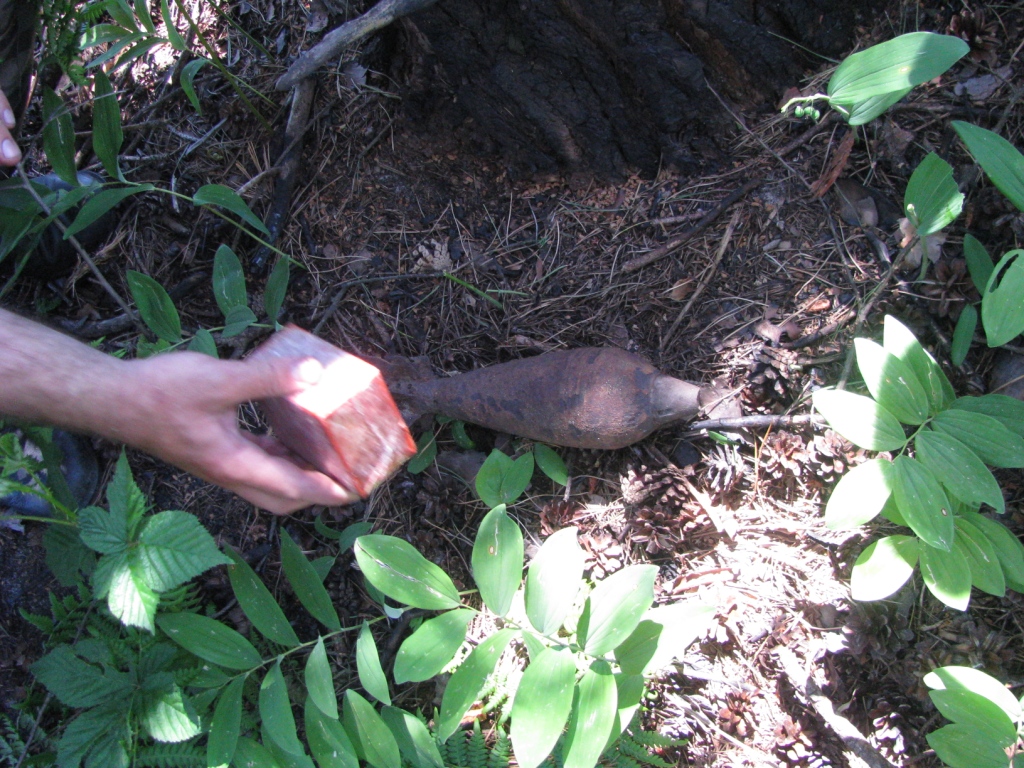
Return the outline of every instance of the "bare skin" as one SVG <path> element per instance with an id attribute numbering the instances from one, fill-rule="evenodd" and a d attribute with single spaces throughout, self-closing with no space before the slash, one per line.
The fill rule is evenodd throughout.
<path id="1" fill-rule="evenodd" d="M 305 466 L 272 438 L 252 434 L 239 428 L 237 410 L 240 403 L 298 392 L 316 382 L 323 372 L 320 363 L 309 358 L 221 361 L 193 352 L 174 352 L 141 360 L 121 361 L 34 322 L 0 309 L 0 413 L 25 420 L 92 434 L 129 444 L 224 488 L 273 513 L 286 514 L 313 504 L 338 505 L 354 502 L 357 497 L 325 475 Z"/>
<path id="2" fill-rule="evenodd" d="M 0 166 L 14 167 L 21 159 L 22 155 L 20 149 L 14 139 L 11 132 L 16 127 L 16 121 L 14 113 L 4 92 L 0 89 Z"/>

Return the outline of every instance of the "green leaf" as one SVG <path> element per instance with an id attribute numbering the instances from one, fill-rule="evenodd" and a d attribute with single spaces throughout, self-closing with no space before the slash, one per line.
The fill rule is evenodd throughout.
<path id="1" fill-rule="evenodd" d="M 639 675 L 614 674 L 617 692 L 617 715 L 608 742 L 605 746 L 606 751 L 626 729 L 632 721 L 644 693 L 645 683 L 643 676 Z"/>
<path id="2" fill-rule="evenodd" d="M 950 358 L 952 364 L 956 366 L 962 365 L 972 344 L 975 331 L 977 327 L 978 313 L 973 304 L 965 304 L 955 327 L 951 345 Z"/>
<path id="3" fill-rule="evenodd" d="M 157 625 L 169 638 L 190 652 L 208 662 L 230 669 L 249 670 L 261 665 L 263 659 L 248 640 L 236 631 L 213 619 L 198 614 L 186 613 L 166 613 L 157 618 Z"/>
<path id="4" fill-rule="evenodd" d="M 993 132 L 963 121 L 953 121 L 952 125 L 977 163 L 981 166 L 992 182 L 1018 209 L 1024 211 L 1024 156 L 1007 140 Z"/>
<path id="5" fill-rule="evenodd" d="M 85 711 L 67 725 L 58 745 L 57 766 L 78 766 L 88 753 L 87 768 L 128 768 L 128 759 L 121 742 L 127 740 L 127 714 L 124 701 L 102 705 Z"/>
<path id="6" fill-rule="evenodd" d="M 334 686 L 332 670 L 328 661 L 326 651 L 322 637 L 318 637 L 317 642 L 307 660 L 304 671 L 304 679 L 307 691 L 311 700 L 327 717 L 337 719 L 338 715 L 337 700 Z"/>
<path id="7" fill-rule="evenodd" d="M 338 544 L 339 552 L 344 552 L 352 548 L 355 542 L 358 538 L 371 532 L 373 523 L 365 522 L 350 524 L 343 530 L 338 538 Z"/>
<path id="8" fill-rule="evenodd" d="M 589 619 L 584 627 L 582 619 L 578 633 L 586 654 L 599 657 L 612 650 L 629 637 L 653 602 L 654 596 L 654 581 L 659 568 L 654 565 L 633 565 L 616 572 L 598 584 L 587 600 L 590 606 Z"/>
<path id="9" fill-rule="evenodd" d="M 608 665 L 603 662 L 596 662 L 583 676 L 577 685 L 568 732 L 563 750 L 564 768 L 592 768 L 596 765 L 611 734 L 617 711 L 617 694 L 615 680 Z"/>
<path id="10" fill-rule="evenodd" d="M 485 605 L 499 617 L 504 617 L 510 609 L 513 598 L 521 583 L 524 560 L 524 543 L 522 531 L 517 523 L 510 519 L 506 512 L 506 504 L 500 504 L 492 509 L 484 518 L 479 527 L 472 552 L 472 573 Z"/>
<path id="11" fill-rule="evenodd" d="M 1014 468 L 1024 467 L 1024 439 L 1012 432 L 996 419 L 981 413 L 968 411 L 961 409 L 950 409 L 937 415 L 931 424 L 935 430 L 947 434 L 960 441 L 977 454 L 982 461 L 990 466 Z"/>
<path id="12" fill-rule="evenodd" d="M 234 762 L 234 766 L 243 766 L 247 768 L 282 768 L 270 752 L 263 746 L 257 742 L 247 737 L 240 737 L 237 743 Z"/>
<path id="13" fill-rule="evenodd" d="M 975 729 L 965 725 L 955 724 L 945 726 L 926 735 L 926 740 L 943 762 L 951 768 L 1007 768 L 1008 759 L 1004 750 L 997 743 L 981 740 Z"/>
<path id="14" fill-rule="evenodd" d="M 119 674 L 104 674 L 98 668 L 76 656 L 72 648 L 66 645 L 59 645 L 30 666 L 36 679 L 41 683 L 65 705 L 71 707 L 92 707 L 130 694 L 130 680 Z"/>
<path id="15" fill-rule="evenodd" d="M 978 397 L 962 397 L 953 402 L 952 408 L 986 415 L 996 419 L 1016 435 L 1024 437 L 1024 402 L 1008 396 L 997 394 L 991 394 Z"/>
<path id="16" fill-rule="evenodd" d="M 304 754 L 304 750 L 297 736 L 296 726 L 288 694 L 287 683 L 281 669 L 280 658 L 262 679 L 259 692 L 259 712 L 263 727 L 274 742 L 287 752 L 295 754 Z"/>
<path id="17" fill-rule="evenodd" d="M 288 286 L 290 273 L 290 260 L 282 256 L 275 264 L 267 281 L 264 291 L 264 307 L 270 322 L 276 322 L 281 312 Z"/>
<path id="18" fill-rule="evenodd" d="M 855 343 L 858 365 L 868 389 L 878 404 L 902 422 L 915 425 L 923 422 L 928 417 L 928 399 L 922 386 L 908 365 L 873 341 L 863 338 L 856 338 Z"/>
<path id="19" fill-rule="evenodd" d="M 401 768 L 401 758 L 398 745 L 390 730 L 368 701 L 351 689 L 345 691 L 343 706 L 343 721 L 345 728 L 357 751 L 366 761 L 377 768 Z"/>
<path id="20" fill-rule="evenodd" d="M 614 651 L 615 658 L 623 672 L 627 674 L 648 675 L 668 667 L 675 659 L 681 658 L 690 644 L 707 630 L 714 618 L 716 611 L 714 607 L 695 601 L 684 601 L 657 607 L 649 610 L 628 638 L 617 646 Z"/>
<path id="21" fill-rule="evenodd" d="M 260 219 L 252 211 L 247 204 L 236 192 L 225 186 L 217 184 L 209 184 L 200 188 L 193 196 L 193 201 L 196 206 L 209 205 L 224 208 L 231 212 L 236 214 L 247 223 L 263 234 L 269 236 L 269 232 Z"/>
<path id="22" fill-rule="evenodd" d="M 151 516 L 146 522 L 141 532 L 135 553 L 140 571 L 151 588 L 159 592 L 166 591 L 178 586 L 213 567 L 231 562 L 229 558 L 219 551 L 212 536 L 193 515 L 177 510 L 167 510 Z"/>
<path id="23" fill-rule="evenodd" d="M 149 276 L 133 270 L 126 270 L 126 279 L 132 296 L 146 325 L 161 339 L 174 344 L 181 340 L 181 325 L 179 315 L 170 297 L 160 284 Z"/>
<path id="24" fill-rule="evenodd" d="M 106 555 L 97 566 L 97 576 L 104 561 L 112 561 L 110 568 L 107 595 L 108 607 L 113 615 L 126 625 L 140 627 L 150 632 L 154 630 L 153 621 L 159 601 L 159 597 L 136 567 L 130 563 L 126 554 Z"/>
<path id="25" fill-rule="evenodd" d="M 180 82 L 183 91 L 197 113 L 201 116 L 202 112 L 201 105 L 195 89 L 194 79 L 200 68 L 209 62 L 204 58 L 196 58 L 186 64 L 181 71 Z"/>
<path id="26" fill-rule="evenodd" d="M 476 476 L 475 484 L 478 495 L 487 506 L 492 508 L 502 504 L 513 504 L 525 490 L 533 473 L 534 462 L 532 453 L 525 454 L 514 461 L 501 451 L 494 449 L 487 458 Z"/>
<path id="27" fill-rule="evenodd" d="M 314 618 L 331 630 L 336 631 L 341 630 L 341 624 L 328 593 L 316 572 L 287 531 L 282 530 L 281 541 L 281 550 L 282 568 L 298 599 Z"/>
<path id="28" fill-rule="evenodd" d="M 465 421 L 457 420 L 452 422 L 452 436 L 458 446 L 464 450 L 475 450 L 476 446 L 466 431 Z"/>
<path id="29" fill-rule="evenodd" d="M 358 768 L 358 760 L 355 749 L 346 731 L 337 718 L 329 718 L 311 699 L 307 698 L 304 710 L 304 720 L 306 736 L 310 749 L 320 768 Z"/>
<path id="30" fill-rule="evenodd" d="M 377 700 L 387 705 L 391 704 L 386 678 L 382 669 L 375 643 L 368 623 L 364 620 L 356 645 L 356 654 L 357 670 L 360 683 L 366 692 Z"/>
<path id="31" fill-rule="evenodd" d="M 965 234 L 963 244 L 965 258 L 972 281 L 979 293 L 983 293 L 994 269 L 994 265 L 987 251 L 977 238 L 969 234 Z"/>
<path id="32" fill-rule="evenodd" d="M 161 4 L 161 13 L 167 34 L 168 39 L 174 49 L 183 52 L 189 50 L 189 47 L 176 28 L 171 17 L 170 11 L 167 0 L 160 0 Z"/>
<path id="33" fill-rule="evenodd" d="M 546 540 L 531 563 L 526 580 L 525 601 L 526 611 L 532 626 L 543 635 L 551 635 L 560 628 L 574 602 L 579 589 L 585 561 L 585 557 L 577 542 L 577 528 L 571 527 L 557 531 Z"/>
<path id="34" fill-rule="evenodd" d="M 421 682 L 432 678 L 451 662 L 464 641 L 468 624 L 473 616 L 473 612 L 465 609 L 457 609 L 442 614 L 426 621 L 402 643 L 395 658 L 393 675 L 396 684 L 403 684 L 407 682 Z"/>
<path id="35" fill-rule="evenodd" d="M 74 187 L 79 186 L 77 171 L 75 164 L 75 145 L 74 128 L 70 113 L 59 96 L 51 89 L 46 86 L 43 90 L 43 148 L 47 159 L 56 174 L 64 181 Z"/>
<path id="36" fill-rule="evenodd" d="M 147 500 L 135 482 L 124 450 L 122 450 L 116 463 L 114 475 L 106 490 L 106 496 L 111 513 L 123 517 L 126 522 L 129 539 L 133 539 L 138 525 L 147 509 Z"/>
<path id="37" fill-rule="evenodd" d="M 432 430 L 429 430 L 420 435 L 417 441 L 417 454 L 407 463 L 406 470 L 411 474 L 419 474 L 432 464 L 436 458 L 437 452 L 436 436 Z"/>
<path id="38" fill-rule="evenodd" d="M 414 768 L 445 768 L 445 764 L 431 734 L 424 723 L 411 714 L 395 707 L 385 706 L 381 713 L 382 718 L 389 728 L 397 743 L 401 753 Z"/>
<path id="39" fill-rule="evenodd" d="M 517 634 L 516 630 L 506 628 L 498 631 L 481 642 L 469 655 L 450 678 L 443 694 L 440 717 L 437 724 L 437 738 L 441 741 L 446 741 L 458 728 L 463 716 L 476 701 L 487 679 L 494 670 L 499 658 L 513 637 Z"/>
<path id="40" fill-rule="evenodd" d="M 119 166 L 118 155 L 123 143 L 123 136 L 120 106 L 108 77 L 101 67 L 94 70 L 93 135 L 93 147 L 104 168 L 111 177 L 123 182 L 124 178 Z"/>
<path id="41" fill-rule="evenodd" d="M 849 125 L 854 126 L 866 124 L 883 113 L 891 106 L 899 101 L 910 92 L 910 88 L 899 90 L 873 97 L 851 104 L 840 104 L 830 100 L 831 105 L 847 113 L 844 117 Z"/>
<path id="42" fill-rule="evenodd" d="M 43 535 L 43 544 L 45 551 L 45 561 L 47 566 L 61 585 L 67 587 L 73 586 L 78 582 L 79 573 L 92 574 L 96 564 L 95 554 L 83 544 L 76 530 L 69 526 L 57 525 L 49 525 Z"/>
<path id="43" fill-rule="evenodd" d="M 1019 299 L 1024 292 L 1024 255 L 1023 249 L 1016 249 L 1005 253 L 993 271 L 982 295 L 982 306 L 981 315 L 989 347 L 996 347 L 1010 342 L 1024 330 L 1024 308 Z"/>
<path id="44" fill-rule="evenodd" d="M 969 603 L 971 586 L 971 574 L 968 562 L 958 548 L 954 547 L 948 552 L 924 544 L 920 550 L 920 566 L 923 579 L 930 592 L 943 603 L 957 610 L 965 611 Z"/>
<path id="45" fill-rule="evenodd" d="M 512 724 L 510 734 L 516 759 L 521 768 L 536 768 L 552 751 L 568 719 L 573 701 L 576 667 L 572 653 L 549 648 L 542 653 L 526 668 L 517 690 L 511 713 Z"/>
<path id="46" fill-rule="evenodd" d="M 207 765 L 213 767 L 229 764 L 234 756 L 240 732 L 242 705 L 242 697 L 246 676 L 239 676 L 232 680 L 220 695 L 211 720 L 207 746 Z"/>
<path id="47" fill-rule="evenodd" d="M 947 552 L 952 545 L 954 530 L 951 505 L 935 475 L 917 460 L 901 455 L 894 460 L 890 477 L 897 506 L 906 523 L 925 543 Z"/>
<path id="48" fill-rule="evenodd" d="M 215 252 L 212 277 L 215 301 L 226 318 L 235 307 L 247 307 L 248 299 L 244 272 L 240 260 L 229 246 L 222 244 Z"/>
<path id="49" fill-rule="evenodd" d="M 99 219 L 129 197 L 138 194 L 151 191 L 156 188 L 151 184 L 139 184 L 134 186 L 100 190 L 91 195 L 84 203 L 65 232 L 63 237 L 65 240 L 81 231 Z"/>
<path id="50" fill-rule="evenodd" d="M 938 690 L 960 690 L 974 693 L 997 705 L 1013 723 L 1021 718 L 1021 706 L 1011 692 L 1000 682 L 986 673 L 970 667 L 958 666 L 945 666 L 936 669 L 924 676 L 923 682 L 931 688 Z"/>
<path id="51" fill-rule="evenodd" d="M 235 306 L 226 315 L 224 328 L 221 333 L 222 338 L 230 338 L 238 335 L 248 328 L 257 321 L 255 313 L 248 306 Z"/>
<path id="52" fill-rule="evenodd" d="M 907 217 L 915 225 L 918 236 L 923 237 L 941 230 L 955 219 L 960 213 L 963 207 L 964 197 L 953 178 L 952 167 L 935 153 L 931 151 L 914 171 L 908 183 L 905 194 L 905 210 Z"/>
<path id="53" fill-rule="evenodd" d="M 968 562 L 972 585 L 987 593 L 1001 598 L 1005 595 L 1006 583 L 1001 563 L 994 547 L 981 529 L 968 519 L 958 516 L 955 520 L 957 533 L 954 544 Z"/>
<path id="54" fill-rule="evenodd" d="M 821 389 L 813 393 L 814 405 L 822 414 L 833 428 L 843 436 L 860 447 L 870 450 L 881 451 L 900 450 L 907 442 L 903 429 L 895 417 L 870 398 L 844 391 Z"/>
<path id="55" fill-rule="evenodd" d="M 868 522 L 876 517 L 892 494 L 891 463 L 887 460 L 880 458 L 874 458 L 852 469 L 840 479 L 828 500 L 825 512 L 825 521 L 828 527 L 833 530 L 855 528 Z"/>
<path id="56" fill-rule="evenodd" d="M 873 601 L 886 598 L 898 591 L 912 575 L 918 560 L 921 544 L 916 537 L 899 535 L 886 537 L 870 544 L 857 559 L 853 567 L 851 577 L 851 592 L 854 599 L 862 601 Z"/>
<path id="57" fill-rule="evenodd" d="M 177 686 L 173 685 L 170 689 L 162 691 L 154 695 L 143 696 L 139 714 L 142 724 L 155 741 L 167 743 L 177 743 L 193 738 L 201 733 L 198 717 Z"/>
<path id="58" fill-rule="evenodd" d="M 206 329 L 200 329 L 197 330 L 192 340 L 188 346 L 188 350 L 205 354 L 216 359 L 219 357 L 216 343 L 211 333 Z"/>
<path id="59" fill-rule="evenodd" d="M 971 524 L 981 532 L 992 546 L 1002 568 L 1006 584 L 1017 591 L 1024 586 L 1024 546 L 1017 537 L 1002 524 L 972 511 L 962 513 L 960 517 Z"/>
<path id="60" fill-rule="evenodd" d="M 922 385 L 929 401 L 929 412 L 933 414 L 949 406 L 955 400 L 955 393 L 950 382 L 934 358 L 920 343 L 909 329 L 893 316 L 887 314 L 884 319 L 884 329 L 883 346 L 886 351 L 894 355 L 907 365 Z"/>
<path id="61" fill-rule="evenodd" d="M 915 443 L 918 460 L 938 478 L 942 478 L 942 484 L 950 494 L 969 506 L 986 503 L 1002 514 L 1005 510 L 1005 502 L 998 483 L 992 473 L 970 448 L 948 434 L 925 429 L 918 433 Z"/>
<path id="62" fill-rule="evenodd" d="M 79 524 L 81 541 L 89 548 L 102 554 L 115 554 L 126 551 L 128 543 L 127 521 L 123 515 L 107 511 L 95 506 L 91 506 L 79 511 Z"/>
<path id="63" fill-rule="evenodd" d="M 257 575 L 240 555 L 229 549 L 226 553 L 233 563 L 227 570 L 232 589 L 244 613 L 256 629 L 268 639 L 283 646 L 294 647 L 299 645 L 300 641 L 284 614 L 283 610 Z"/>
<path id="64" fill-rule="evenodd" d="M 562 486 L 566 485 L 568 481 L 568 470 L 562 458 L 550 447 L 540 443 L 534 444 L 534 453 L 536 464 L 546 476 L 556 483 Z"/>
<path id="65" fill-rule="evenodd" d="M 383 593 L 402 604 L 429 610 L 445 610 L 460 606 L 458 593 L 450 578 L 437 566 L 426 559 L 408 542 L 394 537 L 377 534 L 371 534 L 357 538 L 354 549 L 357 562 L 367 580 Z"/>

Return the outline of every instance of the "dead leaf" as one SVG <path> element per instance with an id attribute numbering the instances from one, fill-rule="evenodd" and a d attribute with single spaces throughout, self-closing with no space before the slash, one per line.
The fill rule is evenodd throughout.
<path id="1" fill-rule="evenodd" d="M 938 262 L 942 252 L 942 248 L 947 238 L 945 231 L 940 231 L 919 239 L 912 248 L 905 258 L 905 263 L 912 268 L 919 267 L 925 254 L 932 263 Z M 899 246 L 904 249 L 917 234 L 915 226 L 906 218 L 902 218 L 899 222 L 900 231 L 904 235 Z"/>
<path id="2" fill-rule="evenodd" d="M 680 301 L 688 297 L 694 290 L 694 278 L 687 278 L 676 283 L 670 291 L 670 298 L 675 301 Z"/>
<path id="3" fill-rule="evenodd" d="M 873 227 L 878 226 L 878 213 L 876 205 L 870 191 L 863 185 L 851 179 L 838 179 L 834 185 L 835 195 L 839 216 L 850 226 Z"/>

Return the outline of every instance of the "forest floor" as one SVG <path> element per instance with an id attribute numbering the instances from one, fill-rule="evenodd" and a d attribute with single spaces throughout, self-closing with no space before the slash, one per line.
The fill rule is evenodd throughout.
<path id="1" fill-rule="evenodd" d="M 1024 237 L 1024 219 L 971 170 L 949 122 L 958 117 L 990 127 L 1005 116 L 1003 135 L 1021 146 L 1024 11 L 1018 6 L 987 9 L 989 47 L 911 95 L 854 137 L 841 121 L 813 124 L 777 115 L 736 115 L 734 152 L 708 161 L 703 175 L 630 178 L 614 184 L 519 177 L 495 159 L 480 158 L 466 134 L 432 135 L 403 117 L 399 83 L 372 69 L 380 54 L 321 73 L 289 225 L 280 246 L 306 268 L 293 270 L 285 317 L 352 352 L 427 357 L 437 374 L 464 371 L 553 349 L 615 345 L 645 357 L 666 374 L 726 388 L 749 414 L 808 414 L 810 391 L 839 381 L 855 335 L 878 337 L 886 313 L 902 319 L 942 363 L 958 394 L 987 393 L 997 355 L 976 343 L 960 368 L 948 365 L 952 329 L 964 303 L 977 300 L 961 254 L 967 228 L 994 252 L 1003 252 Z M 890 599 L 865 605 L 849 598 L 850 567 L 866 545 L 886 531 L 878 524 L 842 533 L 825 528 L 821 512 L 836 479 L 866 456 L 827 428 L 805 425 L 730 431 L 725 441 L 678 424 L 618 452 L 559 449 L 573 479 L 565 491 L 538 474 L 525 499 L 511 510 L 535 545 L 560 526 L 577 525 L 594 577 L 636 562 L 658 564 L 657 602 L 694 599 L 716 607 L 716 620 L 672 672 L 653 684 L 644 725 L 690 740 L 677 759 L 689 766 L 777 766 L 939 765 L 924 737 L 942 723 L 921 682 L 927 670 L 952 662 L 978 667 L 1014 684 L 1024 684 L 1024 598 L 1011 592 L 999 599 L 975 592 L 966 613 L 939 604 L 916 577 Z M 276 535 L 285 525 L 312 555 L 331 552 L 312 524 L 318 514 L 333 528 L 362 520 L 410 542 L 465 584 L 472 539 L 485 509 L 465 481 L 437 466 L 415 476 L 403 469 L 364 503 L 276 518 L 141 454 L 129 453 L 133 470 L 156 508 L 194 512 L 219 540 L 261 561 L 268 584 L 277 584 Z M 209 67 L 196 78 L 202 115 L 160 81 L 156 63 L 118 82 L 127 137 L 123 160 L 131 178 L 189 191 L 209 182 L 240 188 L 256 212 L 269 207 L 279 146 Z M 215 247 L 228 241 L 245 260 L 250 244 L 213 215 L 145 195 L 132 198 L 96 260 L 123 295 L 125 269 L 141 270 L 169 288 L 210 267 Z M 41 527 L 27 523 L 24 532 L 0 528 L 0 687 L 5 707 L 22 696 L 41 642 L 17 610 L 46 611 Z M 897 252 L 903 193 L 913 168 L 932 149 L 951 162 L 967 196 L 965 214 L 951 227 L 934 263 L 891 274 L 881 251 Z M 7 301 L 29 312 L 46 305 L 52 317 L 83 329 L 118 312 L 82 268 L 61 283 L 21 282 Z M 304 14 L 254 0 L 237 20 L 252 36 L 296 53 L 316 39 Z M 271 86 L 278 73 L 246 39 L 225 28 L 217 44 L 237 75 L 271 98 L 260 107 L 278 128 L 288 114 Z M 343 556 L 326 581 L 345 626 L 376 613 L 351 562 Z M 944 33 L 951 19 L 946 11 L 908 9 L 863 32 L 860 48 L 919 27 Z M 863 228 L 831 191 L 818 195 L 838 175 L 871 188 L 879 227 Z M 215 326 L 219 315 L 207 279 L 178 303 L 186 328 Z M 1011 529 L 1024 534 L 1021 475 L 1001 470 Z M 715 209 L 721 214 L 648 266 L 633 270 L 629 262 L 670 243 Z M 430 710 L 439 696 L 434 682 L 400 689 L 397 702 Z M 472 425 L 467 429 L 479 452 L 516 444 Z M 231 599 L 224 576 L 213 571 L 203 589 L 219 608 Z M 221 355 L 241 356 L 259 341 L 261 330 L 221 344 Z M 133 332 L 106 334 L 103 350 L 132 348 Z M 441 452 L 462 451 L 445 429 L 437 438 Z M 761 180 L 728 207 L 719 203 L 753 179 Z M 25 134 L 39 130 L 39 106 L 32 104 Z M 795 87 L 824 89 L 827 71 Z M 843 741 L 852 727 L 864 736 L 859 748 Z M 881 283 L 865 323 L 857 315 Z M 116 446 L 98 445 L 104 460 L 116 457 Z M 46 162 L 33 145 L 29 164 Z"/>

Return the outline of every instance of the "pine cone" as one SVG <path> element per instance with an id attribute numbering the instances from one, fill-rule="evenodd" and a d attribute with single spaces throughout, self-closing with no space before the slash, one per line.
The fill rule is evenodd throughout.
<path id="1" fill-rule="evenodd" d="M 997 34 L 998 28 L 995 22 L 987 23 L 982 9 L 972 10 L 968 7 L 953 15 L 948 27 L 948 33 L 958 37 L 967 42 L 970 48 L 970 56 L 974 61 L 987 63 L 991 68 L 995 68 L 999 62 L 996 52 L 998 45 Z"/>
<path id="2" fill-rule="evenodd" d="M 542 507 L 540 515 L 542 535 L 547 536 L 573 523 L 577 509 L 577 503 L 570 501 L 559 500 L 549 502 Z"/>
<path id="3" fill-rule="evenodd" d="M 624 565 L 623 548 L 616 538 L 602 529 L 581 535 L 579 540 L 586 554 L 586 560 L 585 569 L 591 572 L 591 578 L 596 580 L 601 579 L 621 569 Z"/>

